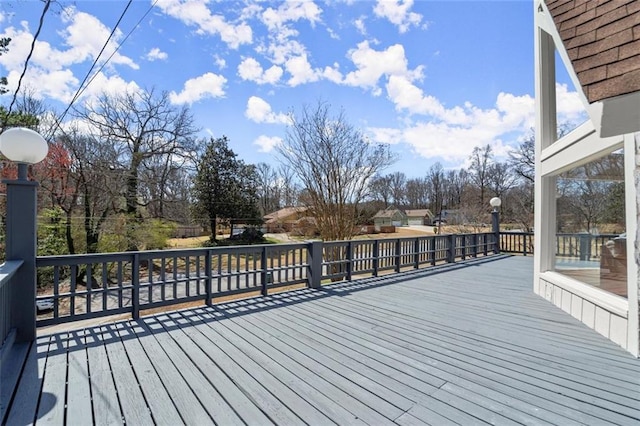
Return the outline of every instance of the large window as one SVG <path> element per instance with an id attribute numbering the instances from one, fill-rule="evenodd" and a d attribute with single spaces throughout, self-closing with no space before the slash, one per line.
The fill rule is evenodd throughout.
<path id="1" fill-rule="evenodd" d="M 627 258 L 625 224 L 624 155 L 621 149 L 610 154 L 561 174 L 557 177 L 556 250 L 555 271 L 623 297 L 627 297 Z"/>

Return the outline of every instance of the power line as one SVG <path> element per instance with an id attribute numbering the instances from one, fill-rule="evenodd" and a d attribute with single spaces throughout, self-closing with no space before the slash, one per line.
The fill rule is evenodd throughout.
<path id="1" fill-rule="evenodd" d="M 19 78 L 17 87 L 9 107 L 7 116 L 11 114 L 12 108 L 17 98 L 17 95 L 20 89 L 22 81 L 26 73 L 30 59 L 33 53 L 35 46 L 36 41 L 38 37 L 43 26 L 44 18 L 50 6 L 51 0 L 46 0 L 44 8 L 39 20 L 39 25 L 32 41 L 29 53 L 25 61 L 24 67 L 22 72 Z"/>
<path id="2" fill-rule="evenodd" d="M 84 89 L 83 87 L 104 51 L 108 45 L 125 15 L 131 5 L 133 0 L 129 0 L 125 8 L 116 23 L 108 37 L 97 56 L 95 58 L 91 66 L 69 104 L 66 108 L 62 114 L 59 119 L 55 120 L 58 122 L 62 122 L 62 121 L 73 104 L 78 98 Z"/>
<path id="3" fill-rule="evenodd" d="M 54 127 L 56 127 L 62 131 L 66 136 L 66 133 L 60 124 L 65 115 L 71 107 L 73 103 L 77 100 L 102 70 L 118 51 L 131 35 L 138 27 L 155 6 L 159 0 L 155 0 L 134 26 L 120 42 L 110 56 L 105 61 L 84 86 L 81 85 L 63 114 L 60 119 L 56 118 L 49 132 L 47 139 L 51 137 L 54 131 Z M 132 1 L 130 0 L 123 14 L 125 13 Z M 86 81 L 86 76 L 83 82 Z"/>

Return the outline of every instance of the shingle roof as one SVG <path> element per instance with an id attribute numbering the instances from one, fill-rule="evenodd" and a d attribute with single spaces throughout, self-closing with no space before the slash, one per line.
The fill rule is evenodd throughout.
<path id="1" fill-rule="evenodd" d="M 408 217 L 431 217 L 432 215 L 431 211 L 428 209 L 417 209 L 413 210 L 406 210 L 405 212 Z"/>
<path id="2" fill-rule="evenodd" d="M 391 218 L 395 216 L 397 214 L 404 215 L 404 214 L 401 210 L 397 209 L 393 209 L 387 208 L 388 209 L 378 211 L 373 217 L 376 218 Z"/>
<path id="3" fill-rule="evenodd" d="M 545 0 L 585 94 L 590 103 L 625 94 L 640 91 L 640 0 Z"/>
<path id="4" fill-rule="evenodd" d="M 264 216 L 264 218 L 267 222 L 272 221 L 282 220 L 287 218 L 295 214 L 305 213 L 309 209 L 305 207 L 286 207 L 277 211 L 276 211 Z"/>

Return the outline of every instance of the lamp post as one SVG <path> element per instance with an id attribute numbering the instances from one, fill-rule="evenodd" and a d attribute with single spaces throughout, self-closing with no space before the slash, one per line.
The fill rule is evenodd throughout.
<path id="1" fill-rule="evenodd" d="M 28 165 L 37 163 L 43 160 L 48 152 L 47 142 L 35 131 L 24 128 L 12 128 L 0 134 L 0 151 L 9 160 L 17 163 L 18 169 L 17 180 L 3 180 L 7 188 L 6 215 L 6 260 L 22 260 L 23 264 L 16 273 L 14 284 L 11 289 L 11 308 L 12 322 L 16 328 L 16 342 L 34 341 L 36 337 L 36 267 L 37 224 L 36 218 L 37 210 L 36 195 L 38 183 L 28 180 Z"/>
<path id="2" fill-rule="evenodd" d="M 500 244 L 499 221 L 499 212 L 498 210 L 501 205 L 501 199 L 497 197 L 493 197 L 489 202 L 492 208 L 492 232 L 493 230 L 495 240 L 494 253 L 497 254 L 500 252 Z"/>

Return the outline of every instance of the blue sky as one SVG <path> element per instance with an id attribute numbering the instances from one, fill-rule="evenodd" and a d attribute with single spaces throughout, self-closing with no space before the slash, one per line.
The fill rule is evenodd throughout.
<path id="1" fill-rule="evenodd" d="M 402 171 L 411 177 L 421 177 L 436 160 L 446 167 L 464 166 L 474 146 L 490 143 L 499 158 L 504 156 L 534 125 L 533 6 L 530 0 L 496 1 L 427 1 L 393 0 L 273 2 L 264 1 L 166 0 L 135 0 L 127 10 L 103 58 L 121 46 L 77 102 L 82 103 L 104 90 L 113 92 L 153 88 L 168 91 L 174 104 L 190 106 L 203 137 L 228 135 L 233 149 L 247 162 L 276 162 L 273 148 L 286 136 L 287 113 L 324 99 L 336 110 L 343 108 L 350 122 L 374 141 L 390 143 L 400 160 L 387 171 Z M 68 104 L 128 2 L 124 1 L 57 1 L 48 12 L 23 84 L 61 113 Z M 45 3 L 36 0 L 2 1 L 0 20 L 0 35 L 13 38 L 9 53 L 0 57 L 0 75 L 9 75 L 9 89 L 15 88 Z M 560 121 L 578 121 L 583 108 L 565 73 L 558 76 Z M 1 104 L 10 102 L 7 94 Z"/>

